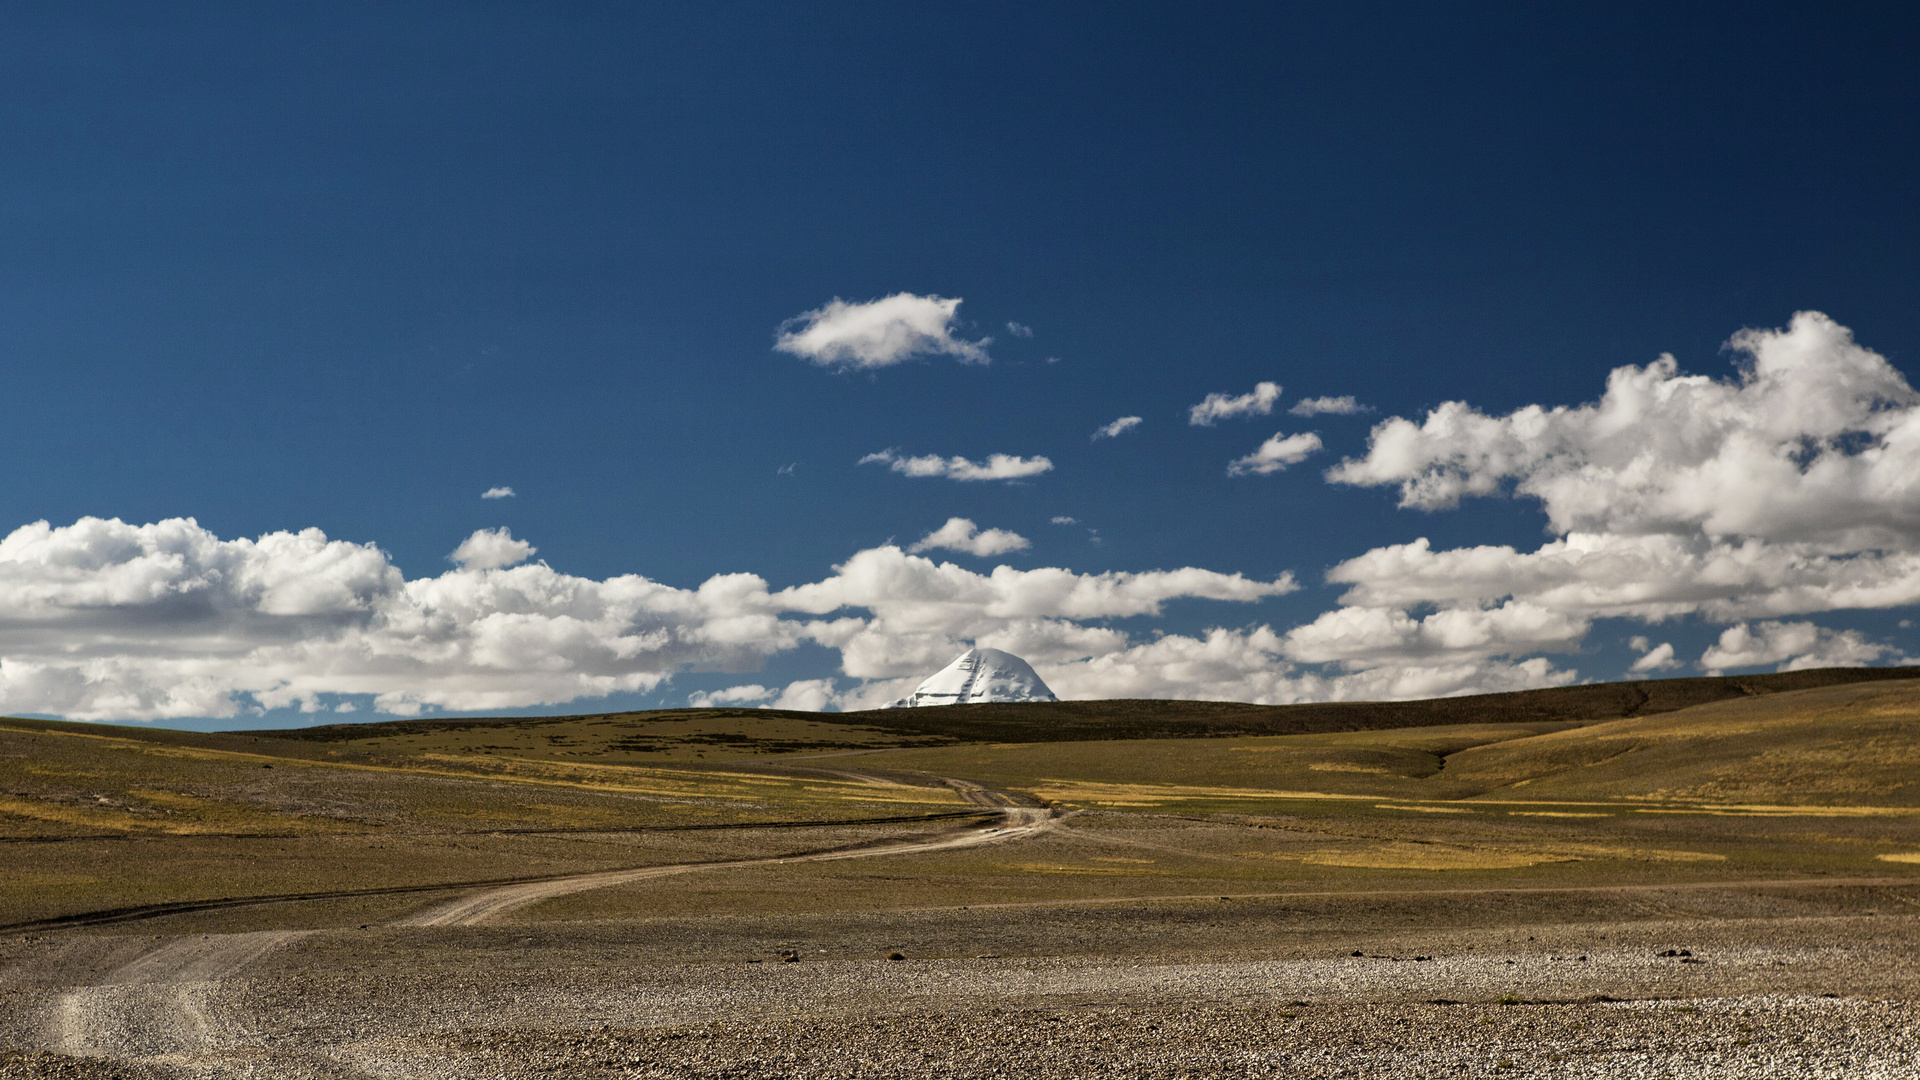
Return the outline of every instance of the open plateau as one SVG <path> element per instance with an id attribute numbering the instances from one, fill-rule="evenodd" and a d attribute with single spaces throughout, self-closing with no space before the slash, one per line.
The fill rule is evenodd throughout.
<path id="1" fill-rule="evenodd" d="M 1024 701 L 826 714 L 723 708 L 499 720 L 410 721 L 223 734 L 15 719 L 0 723 L 0 1077 L 764 1077 L 1915 1076 L 1920 932 L 1920 669 L 1880 668 L 1619 683 L 1416 702 L 1267 706 L 1175 701 Z"/>

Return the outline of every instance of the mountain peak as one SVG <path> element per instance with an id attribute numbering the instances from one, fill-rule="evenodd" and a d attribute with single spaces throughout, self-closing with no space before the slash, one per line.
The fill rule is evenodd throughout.
<path id="1" fill-rule="evenodd" d="M 889 708 L 991 702 L 1056 701 L 1056 697 L 1024 659 L 1000 650 L 976 647 L 968 650 L 943 669 L 922 682 L 912 695 L 891 703 Z"/>

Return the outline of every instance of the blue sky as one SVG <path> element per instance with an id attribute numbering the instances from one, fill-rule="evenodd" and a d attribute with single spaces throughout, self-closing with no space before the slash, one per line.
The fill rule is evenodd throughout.
<path id="1" fill-rule="evenodd" d="M 696 694 L 827 708 L 874 703 L 976 639 L 1021 653 L 1068 696 L 1372 697 L 1831 663 L 1894 663 L 1919 654 L 1920 500 L 1910 476 L 1920 281 L 1916 20 L 1891 5 L 1502 6 L 1274 5 L 657 6 L 555 4 L 15 5 L 0 16 L 0 367 L 10 408 L 0 545 L 0 710 L 227 728 L 383 715 L 680 706 Z M 1530 426 L 1514 410 L 1594 404 L 1628 364 L 1662 404 L 1622 427 L 1571 412 Z M 888 461 L 1002 455 L 1052 467 L 1008 480 L 906 475 Z M 956 517 L 1024 539 L 986 543 L 905 551 Z M 1208 395 L 1249 396 L 1264 381 L 1281 392 L 1204 426 L 1189 415 Z M 848 362 L 852 326 L 933 331 Z M 1314 397 L 1353 397 L 1361 414 L 1294 415 Z M 1228 469 L 1274 439 L 1269 471 Z M 1470 405 L 1444 431 L 1427 420 L 1446 401 Z M 895 296 L 906 323 L 857 306 Z M 825 345 L 779 351 L 782 330 Z"/>

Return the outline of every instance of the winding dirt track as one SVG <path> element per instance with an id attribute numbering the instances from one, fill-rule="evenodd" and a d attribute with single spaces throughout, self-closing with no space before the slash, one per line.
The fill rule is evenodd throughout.
<path id="1" fill-rule="evenodd" d="M 932 852 L 1025 838 L 1053 827 L 1052 811 L 1036 808 L 1006 807 L 1001 822 L 987 827 L 968 829 L 947 836 L 889 843 L 857 849 L 771 858 L 759 858 L 706 863 L 680 864 L 593 873 L 560 879 L 505 886 L 481 891 L 404 919 L 396 925 L 413 927 L 470 926 L 523 906 L 579 892 L 694 872 L 779 864 L 834 861 Z"/>
<path id="2" fill-rule="evenodd" d="M 220 1050 L 245 1036 L 208 1003 L 220 980 L 231 978 L 256 959 L 313 931 L 270 931 L 252 933 L 199 935 L 173 940 L 114 970 L 97 983 L 63 994 L 48 1020 L 46 1048 L 76 1056 L 144 1060 L 172 1064 L 213 1064 Z M 790 863 L 834 861 L 920 854 L 1030 838 L 1053 827 L 1056 819 L 1052 810 L 1014 805 L 1010 798 L 965 781 L 947 781 L 967 802 L 1000 810 L 1000 820 L 987 825 L 850 849 L 789 856 L 669 865 L 587 873 L 569 877 L 485 888 L 399 921 L 403 927 L 472 926 L 521 907 L 562 896 L 681 874 Z"/>

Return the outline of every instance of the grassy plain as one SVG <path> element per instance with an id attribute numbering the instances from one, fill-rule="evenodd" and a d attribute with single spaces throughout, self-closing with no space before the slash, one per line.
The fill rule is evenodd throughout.
<path id="1" fill-rule="evenodd" d="M 1617 685 L 1427 702 L 1279 708 L 1192 702 L 1059 703 L 823 716 L 746 710 L 395 723 L 207 735 L 139 728 L 0 719 L 0 1047 L 0 1077 L 483 1075 L 627 1075 L 703 1023 L 716 1075 L 731 1075 L 765 1016 L 852 1025 L 902 1054 L 927 1027 L 1006 1005 L 1027 1025 L 1056 1022 L 1059 1009 L 1124 1008 L 1151 1025 L 1190 1023 L 1198 1001 L 1287 1025 L 1317 1007 L 1334 1043 L 1366 1031 L 1371 1010 L 1431 1009 L 1500 1058 L 1527 1052 L 1527 1039 L 1485 1036 L 1516 1000 L 1552 1009 L 1577 1001 L 1915 995 L 1920 876 L 1920 673 L 1873 671 Z M 1745 1054 L 1754 1025 L 1732 1012 L 1716 1038 Z M 812 1050 L 810 1027 L 764 1074 L 785 1075 Z M 1524 1075 L 1559 1076 L 1559 1057 Z"/>
<path id="2" fill-rule="evenodd" d="M 378 751 L 280 739 L 0 719 L 0 925 L 130 906 L 296 893 L 343 892 L 579 872 L 610 867 L 717 857 L 758 848 L 748 841 L 806 846 L 793 838 L 795 824 L 950 813 L 965 809 L 955 791 L 929 781 L 906 783 L 831 775 L 770 775 L 719 766 L 694 770 L 579 761 L 443 747 Z"/>
<path id="3" fill-rule="evenodd" d="M 0 925 L 143 905 L 406 889 L 826 848 L 914 830 L 913 818 L 967 811 L 952 776 L 1065 812 L 1063 826 L 1029 842 L 876 861 L 764 867 L 576 894 L 518 912 L 517 920 L 707 913 L 871 911 L 932 901 L 958 906 L 1119 900 L 1126 897 L 1481 888 L 1591 888 L 1829 876 L 1920 875 L 1920 683 L 1831 672 L 1762 681 L 1691 680 L 1566 691 L 1558 719 L 1552 691 L 1329 712 L 1186 703 L 1116 703 L 1118 734 L 1178 731 L 1187 737 L 1087 739 L 1079 720 L 1089 702 L 1056 708 L 1069 738 L 1048 740 L 1043 707 L 1022 707 L 982 721 L 959 709 L 827 716 L 738 709 L 483 721 L 423 721 L 215 735 L 32 721 L 0 721 Z M 311 900 L 306 919 L 345 922 L 431 898 L 404 894 Z M 969 742 L 968 731 L 988 723 L 1029 736 L 1021 741 Z M 1223 734 L 1251 726 L 1319 729 L 1291 734 Z M 1413 726 L 1401 722 L 1438 716 L 1462 722 Z M 1347 731 L 1356 714 L 1383 727 Z"/>

